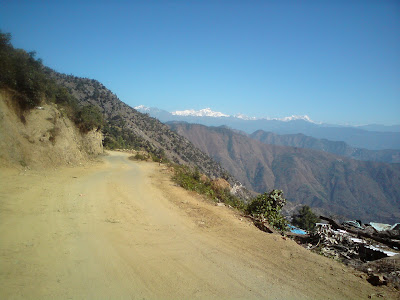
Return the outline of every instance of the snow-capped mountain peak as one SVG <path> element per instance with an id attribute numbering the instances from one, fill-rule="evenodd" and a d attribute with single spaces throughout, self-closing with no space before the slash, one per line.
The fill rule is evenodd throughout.
<path id="1" fill-rule="evenodd" d="M 265 120 L 274 120 L 286 122 L 301 120 L 312 123 L 317 124 L 321 124 L 314 121 L 307 115 L 294 115 L 286 117 L 280 118 L 272 118 L 266 117 L 264 118 L 250 117 L 241 113 L 236 114 L 231 116 L 227 114 L 220 112 L 214 111 L 210 108 L 206 108 L 198 110 L 191 109 L 178 111 L 169 112 L 161 110 L 157 108 L 152 107 L 148 107 L 144 105 L 139 105 L 133 108 L 143 113 L 149 113 L 150 115 L 154 115 L 162 113 L 169 114 L 170 116 L 185 117 L 211 117 L 215 118 L 226 117 L 231 117 L 247 121 L 254 120 L 264 119 Z M 168 119 L 171 120 L 171 118 Z"/>
<path id="2" fill-rule="evenodd" d="M 188 110 L 178 111 L 171 112 L 172 115 L 183 116 L 188 116 L 207 117 L 229 117 L 229 115 L 224 114 L 220 112 L 217 112 L 213 111 L 209 108 L 205 108 L 197 111 L 192 109 Z"/>
<path id="3" fill-rule="evenodd" d="M 312 123 L 316 123 L 313 120 L 312 121 L 308 115 L 302 115 L 304 116 L 298 115 L 292 115 L 292 116 L 281 118 L 274 118 L 274 120 L 278 120 L 286 122 L 297 120 L 303 120 Z"/>
<path id="4" fill-rule="evenodd" d="M 146 111 L 150 111 L 150 108 L 146 106 L 142 105 L 140 105 L 133 108 L 139 111 L 143 111 L 141 112 Z"/>
<path id="5" fill-rule="evenodd" d="M 254 117 L 250 117 L 246 115 L 239 113 L 237 114 L 235 114 L 234 117 L 237 118 L 244 120 L 255 120 L 258 118 Z"/>

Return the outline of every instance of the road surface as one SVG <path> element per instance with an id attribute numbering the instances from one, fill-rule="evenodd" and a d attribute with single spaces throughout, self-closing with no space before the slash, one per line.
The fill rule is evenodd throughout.
<path id="1" fill-rule="evenodd" d="M 383 291 L 370 285 L 351 270 L 331 260 L 309 252 L 290 240 L 285 240 L 280 236 L 263 233 L 232 209 L 217 206 L 197 195 L 174 185 L 170 180 L 167 168 L 154 163 L 134 162 L 127 159 L 128 153 L 110 152 L 102 161 L 85 166 L 42 171 L 20 171 L 9 169 L 0 169 L 0 299 L 359 299 L 363 299 Z M 395 297 L 388 290 L 383 290 L 386 296 Z"/>

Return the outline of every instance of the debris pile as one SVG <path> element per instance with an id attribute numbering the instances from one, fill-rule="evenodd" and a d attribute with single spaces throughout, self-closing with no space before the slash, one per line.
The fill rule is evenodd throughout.
<path id="1" fill-rule="evenodd" d="M 362 224 L 360 220 L 349 221 L 339 224 L 332 219 L 321 216 L 322 220 L 328 221 L 328 223 L 317 223 L 316 230 L 312 232 L 305 238 L 300 239 L 305 247 L 316 252 L 328 257 L 336 259 L 361 271 L 365 272 L 368 276 L 367 280 L 374 285 L 382 285 L 390 283 L 400 290 L 400 224 L 391 225 L 375 223 L 367 224 Z"/>
<path id="2" fill-rule="evenodd" d="M 313 250 L 317 250 L 321 254 L 325 256 L 337 259 L 342 258 L 348 259 L 352 259 L 357 258 L 358 254 L 356 243 L 345 232 L 341 230 L 333 230 L 330 224 L 318 223 L 315 232 L 311 233 L 310 237 L 310 241 L 307 246 L 308 249 Z"/>

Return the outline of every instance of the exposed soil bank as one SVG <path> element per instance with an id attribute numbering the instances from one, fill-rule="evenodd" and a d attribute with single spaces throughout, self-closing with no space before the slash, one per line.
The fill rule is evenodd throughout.
<path id="1" fill-rule="evenodd" d="M 35 169 L 44 169 L 70 165 L 78 165 L 84 163 L 104 152 L 102 142 L 103 136 L 100 130 L 93 130 L 87 133 L 82 133 L 77 129 L 75 124 L 68 119 L 62 109 L 60 109 L 54 104 L 49 104 L 43 103 L 43 106 L 21 113 L 13 100 L 13 91 L 0 90 L 0 167 L 12 167 L 16 165 L 23 167 Z"/>

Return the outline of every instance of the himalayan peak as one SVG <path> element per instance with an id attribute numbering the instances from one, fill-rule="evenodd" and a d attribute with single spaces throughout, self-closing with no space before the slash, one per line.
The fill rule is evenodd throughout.
<path id="1" fill-rule="evenodd" d="M 221 112 L 214 111 L 210 108 L 203 109 L 197 110 L 192 109 L 179 111 L 174 111 L 169 114 L 177 116 L 182 116 L 189 117 L 187 116 L 196 117 L 213 117 L 217 118 L 222 117 L 231 117 L 238 118 L 244 120 L 256 120 L 258 119 L 275 120 L 287 122 L 297 120 L 303 120 L 312 123 L 316 123 L 307 115 L 299 116 L 301 115 L 293 115 L 288 117 L 278 118 L 267 118 L 269 117 L 262 118 L 250 117 L 240 113 L 236 114 L 232 116 Z M 149 112 L 153 109 L 142 105 L 134 107 L 134 108 L 142 112 Z"/>
<path id="2" fill-rule="evenodd" d="M 209 108 L 205 108 L 197 111 L 192 109 L 188 110 L 178 111 L 170 112 L 174 115 L 185 116 L 190 116 L 209 117 L 229 117 L 229 115 L 224 114 L 220 112 L 217 112 L 213 111 Z"/>

